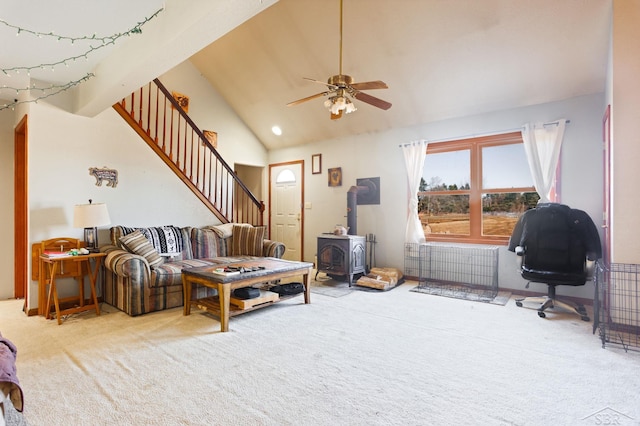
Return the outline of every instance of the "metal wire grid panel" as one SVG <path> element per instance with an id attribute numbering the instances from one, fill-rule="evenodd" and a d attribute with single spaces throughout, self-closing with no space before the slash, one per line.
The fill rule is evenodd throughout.
<path id="1" fill-rule="evenodd" d="M 421 245 L 414 243 L 405 243 L 404 258 L 404 274 L 406 277 L 410 277 L 414 279 L 419 279 L 420 275 L 420 270 L 421 262 L 420 249 Z"/>
<path id="2" fill-rule="evenodd" d="M 431 289 L 439 289 L 443 291 L 461 291 L 472 292 L 482 296 L 493 298 L 498 294 L 498 246 L 480 246 L 428 243 L 423 244 L 405 243 L 405 275 L 418 277 L 420 287 L 427 287 Z"/>
<path id="3" fill-rule="evenodd" d="M 640 265 L 632 264 L 612 263 L 608 267 L 598 262 L 596 269 L 595 289 L 596 293 L 594 308 L 594 312 L 597 323 L 594 323 L 594 332 L 598 327 L 603 349 L 607 344 L 620 345 L 626 351 L 640 351 Z"/>

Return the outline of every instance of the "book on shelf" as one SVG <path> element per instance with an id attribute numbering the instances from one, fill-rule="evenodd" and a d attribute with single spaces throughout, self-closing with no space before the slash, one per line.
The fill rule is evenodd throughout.
<path id="1" fill-rule="evenodd" d="M 52 258 L 67 257 L 72 255 L 69 252 L 61 251 L 46 250 L 41 254 L 45 257 Z"/>

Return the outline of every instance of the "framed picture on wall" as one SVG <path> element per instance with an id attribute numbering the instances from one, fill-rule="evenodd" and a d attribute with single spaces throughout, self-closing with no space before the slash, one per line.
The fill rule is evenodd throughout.
<path id="1" fill-rule="evenodd" d="M 342 172 L 340 167 L 336 167 L 338 168 L 332 168 L 328 169 L 328 186 L 331 187 L 337 187 L 342 186 Z"/>
<path id="2" fill-rule="evenodd" d="M 172 94 L 173 97 L 180 106 L 183 109 L 185 113 L 188 113 L 189 107 L 189 97 L 186 95 L 173 91 Z M 171 107 L 174 108 L 172 103 Z"/>
<path id="3" fill-rule="evenodd" d="M 217 133 L 213 131 L 205 130 L 203 130 L 203 134 L 207 140 L 213 147 L 213 148 L 217 149 Z"/>
<path id="4" fill-rule="evenodd" d="M 322 158 L 321 154 L 315 154 L 313 155 L 312 156 L 312 174 L 321 174 L 321 166 Z"/>

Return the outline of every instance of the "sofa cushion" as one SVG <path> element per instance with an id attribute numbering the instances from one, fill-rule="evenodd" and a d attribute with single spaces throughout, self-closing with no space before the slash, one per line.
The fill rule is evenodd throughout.
<path id="1" fill-rule="evenodd" d="M 206 226 L 208 227 L 204 227 L 208 229 L 213 229 L 221 238 L 225 239 L 231 237 L 233 233 L 233 228 L 236 226 L 243 226 L 252 227 L 253 225 L 246 223 L 225 223 L 225 224 Z"/>
<path id="2" fill-rule="evenodd" d="M 127 250 L 133 253 L 144 257 L 148 262 L 150 267 L 154 268 L 163 264 L 164 260 L 150 242 L 140 230 L 137 230 L 129 234 L 120 237 L 120 241 Z"/>
<path id="3" fill-rule="evenodd" d="M 220 237 L 218 233 L 214 230 L 209 228 L 192 228 L 191 235 L 193 250 L 193 257 L 197 259 L 223 257 L 227 255 L 227 247 L 226 240 Z"/>
<path id="4" fill-rule="evenodd" d="M 266 231 L 266 227 L 262 226 L 258 227 L 250 227 L 237 225 L 233 227 L 232 244 L 232 256 L 262 256 L 263 250 L 263 243 Z"/>
<path id="5" fill-rule="evenodd" d="M 212 266 L 217 264 L 214 259 L 203 260 L 199 259 L 189 259 L 191 260 L 186 260 L 166 262 L 152 270 L 151 273 L 149 287 L 163 287 L 177 285 L 182 285 L 182 271 L 184 268 Z"/>

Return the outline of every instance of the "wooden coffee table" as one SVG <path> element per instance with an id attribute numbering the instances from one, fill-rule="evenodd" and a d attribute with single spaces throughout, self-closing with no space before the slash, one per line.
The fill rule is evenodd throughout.
<path id="1" fill-rule="evenodd" d="M 182 270 L 182 276 L 184 300 L 184 316 L 190 315 L 191 304 L 194 303 L 219 316 L 221 327 L 221 332 L 227 332 L 229 328 L 229 317 L 265 307 L 277 302 L 273 301 L 243 309 L 230 305 L 231 292 L 235 289 L 291 277 L 302 276 L 305 288 L 304 293 L 304 300 L 306 304 L 310 303 L 310 277 L 313 267 L 313 263 L 291 261 L 270 257 L 205 267 L 187 268 Z M 192 287 L 194 283 L 219 290 L 217 296 L 191 301 Z M 263 267 L 264 269 L 227 276 L 223 276 L 213 273 L 214 269 L 228 266 L 239 267 Z M 278 301 L 285 300 L 294 296 L 281 296 Z"/>

